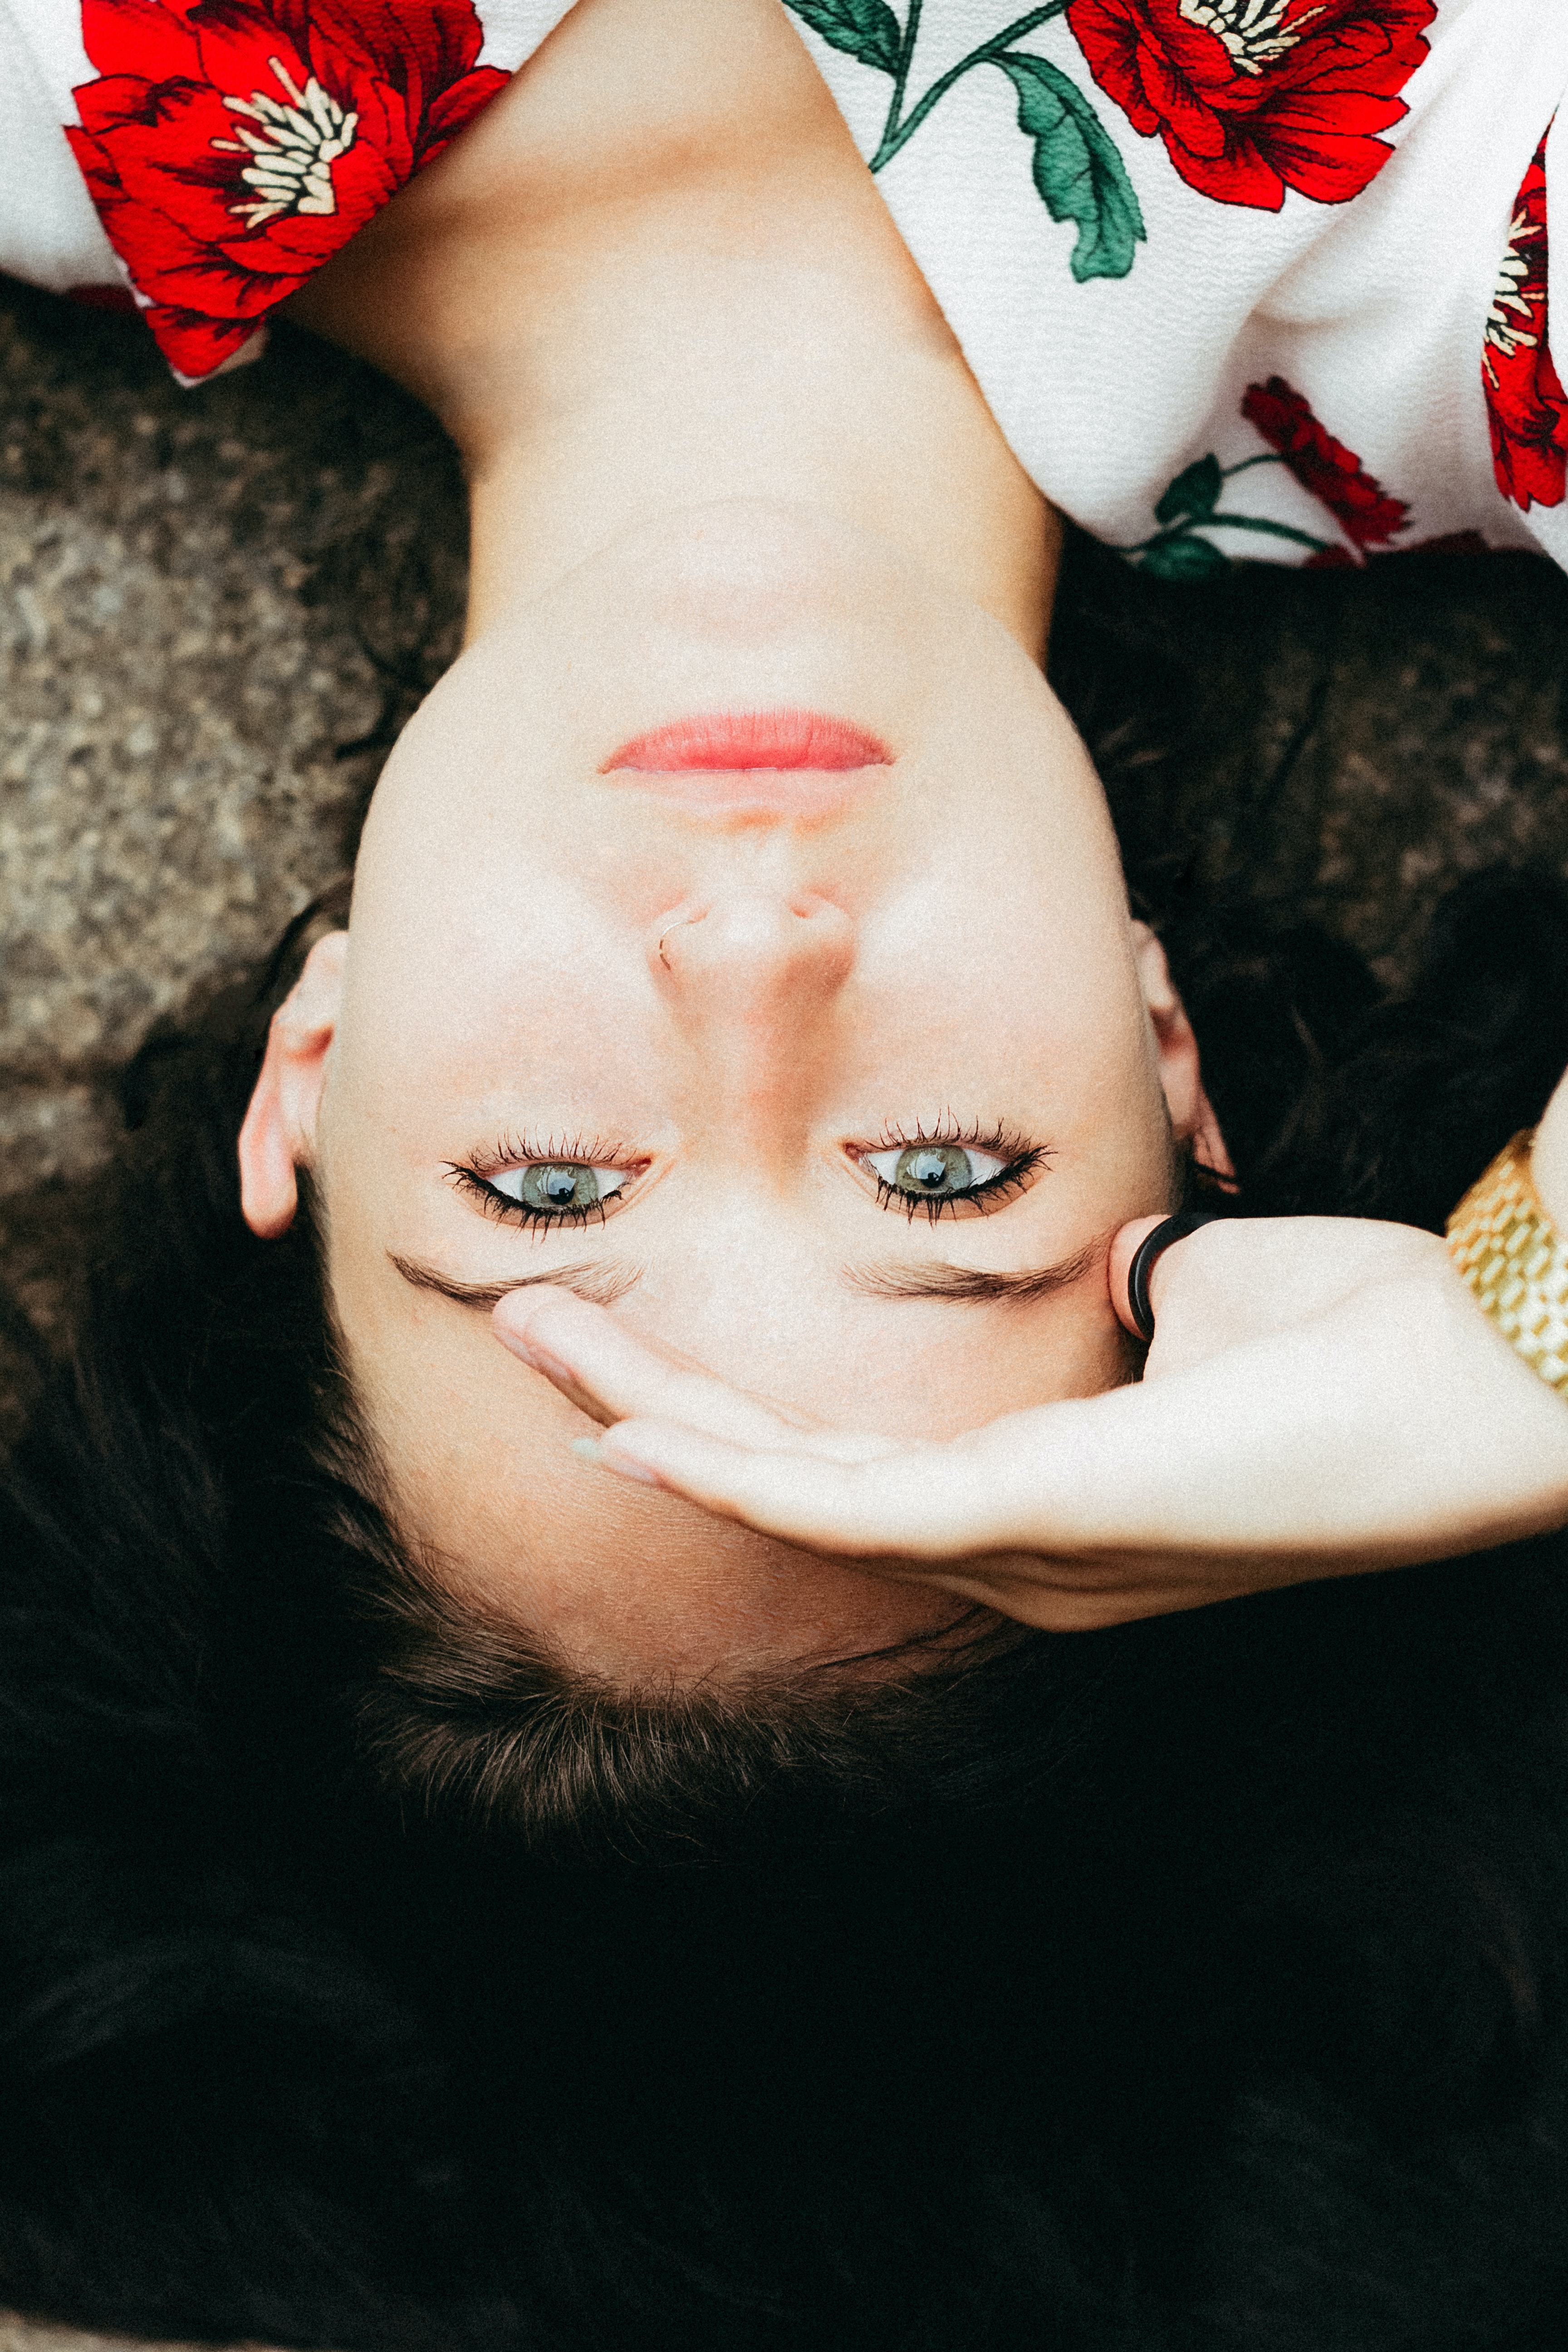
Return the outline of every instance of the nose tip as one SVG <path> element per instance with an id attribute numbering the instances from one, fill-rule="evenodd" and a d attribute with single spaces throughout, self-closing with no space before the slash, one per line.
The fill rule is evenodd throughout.
<path id="1" fill-rule="evenodd" d="M 656 975 L 679 994 L 703 991 L 706 984 L 722 983 L 726 993 L 763 992 L 831 993 L 844 982 L 855 959 L 854 926 L 844 909 L 811 893 L 790 895 L 747 891 L 734 893 L 674 912 L 661 922 L 650 954 Z"/>

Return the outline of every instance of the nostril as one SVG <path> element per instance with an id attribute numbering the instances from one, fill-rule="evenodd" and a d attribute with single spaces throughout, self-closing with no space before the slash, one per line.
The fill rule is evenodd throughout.
<path id="1" fill-rule="evenodd" d="M 707 909 L 702 909 L 691 914 L 679 914 L 664 924 L 658 940 L 657 951 L 659 961 L 668 971 L 673 969 L 666 950 L 666 941 L 678 930 L 694 926 L 703 920 Z"/>
<path id="2" fill-rule="evenodd" d="M 647 945 L 651 963 L 676 981 L 724 974 L 727 984 L 740 984 L 747 974 L 759 985 L 768 982 L 840 979 L 854 958 L 854 928 L 845 911 L 815 892 L 773 894 L 748 890 L 734 892 L 690 912 L 678 908 L 663 918 Z"/>

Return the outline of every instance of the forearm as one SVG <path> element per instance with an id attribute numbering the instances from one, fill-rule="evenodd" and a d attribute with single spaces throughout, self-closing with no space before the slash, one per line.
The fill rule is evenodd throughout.
<path id="1" fill-rule="evenodd" d="M 1568 1234 L 1568 1073 L 1559 1082 L 1538 1129 L 1531 1154 L 1531 1171 L 1542 1201 L 1560 1233 Z"/>

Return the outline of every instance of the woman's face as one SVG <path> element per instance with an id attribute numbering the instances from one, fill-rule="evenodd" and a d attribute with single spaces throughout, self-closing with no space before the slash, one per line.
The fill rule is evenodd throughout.
<path id="1" fill-rule="evenodd" d="M 330 996 L 331 1048 L 295 1076 L 292 1154 L 312 1163 L 339 1323 L 402 1524 L 455 1592 L 504 1611 L 579 1665 L 624 1682 L 683 1680 L 881 1647 L 957 1613 L 943 1596 L 811 1558 L 604 1475 L 570 1451 L 583 1417 L 492 1336 L 489 1307 L 520 1282 L 567 1281 L 669 1349 L 802 1414 L 891 1433 L 951 1434 L 1019 1406 L 1099 1390 L 1126 1376 L 1103 1265 L 1116 1226 L 1170 1198 L 1173 1136 L 1194 1123 L 1195 1061 L 1173 1022 L 1150 1020 L 1163 963 L 1130 922 L 1113 835 L 1088 755 L 1035 666 L 994 621 L 934 587 L 889 547 L 785 509 L 728 504 L 630 535 L 493 629 L 461 657 L 405 731 L 376 792 L 359 858 L 347 951 L 318 950 L 316 997 Z M 739 756 L 721 736 L 679 730 L 693 716 L 820 713 L 857 732 L 754 744 L 752 755 L 858 763 L 719 773 L 674 762 Z"/>

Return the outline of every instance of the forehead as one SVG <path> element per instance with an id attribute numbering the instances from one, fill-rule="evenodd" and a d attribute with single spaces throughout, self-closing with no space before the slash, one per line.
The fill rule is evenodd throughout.
<path id="1" fill-rule="evenodd" d="M 761 1662 L 810 1663 L 882 1648 L 952 1621 L 959 1604 L 932 1588 L 798 1551 L 701 1513 L 679 1498 L 626 1485 L 579 1459 L 571 1442 L 596 1426 L 491 1339 L 483 1318 L 434 1298 L 417 1307 L 397 1349 L 363 1328 L 363 1298 L 346 1299 L 352 1366 L 390 1476 L 395 1516 L 447 1589 L 559 1648 L 572 1663 L 622 1683 L 662 1675 L 677 1681 L 741 1673 Z M 928 1381 L 943 1367 L 916 1309 L 879 1301 L 863 1315 L 856 1339 L 874 1333 L 873 1354 Z M 970 1374 L 956 1367 L 968 1412 L 986 1412 L 1009 1384 L 984 1311 L 932 1309 L 957 1318 Z M 1075 1384 L 1102 1386 L 1116 1376 L 1114 1344 L 1102 1366 L 1076 1364 Z M 1018 1402 L 1026 1360 L 1020 1355 L 1009 1401 Z M 862 1411 L 876 1381 L 857 1383 Z"/>

